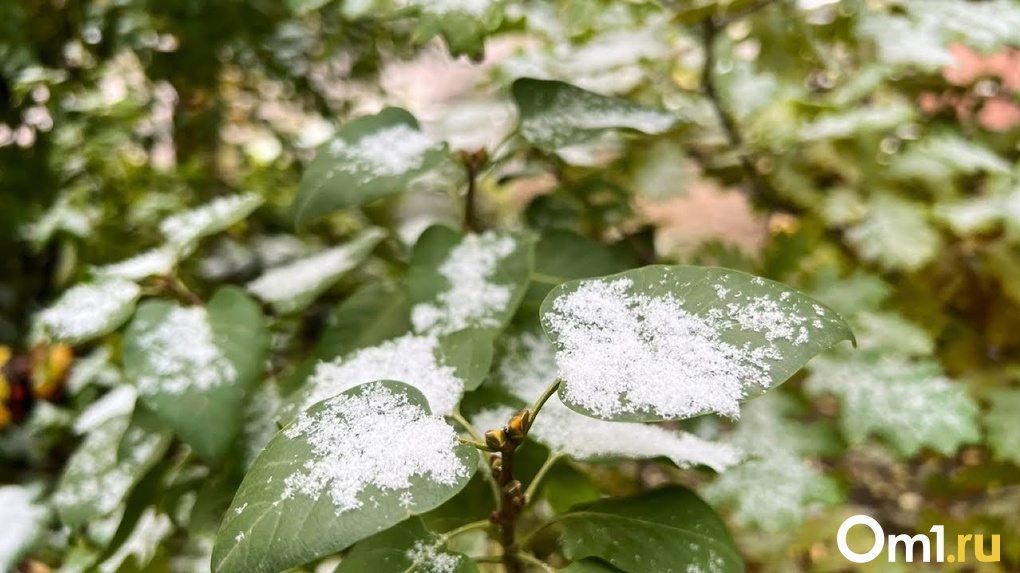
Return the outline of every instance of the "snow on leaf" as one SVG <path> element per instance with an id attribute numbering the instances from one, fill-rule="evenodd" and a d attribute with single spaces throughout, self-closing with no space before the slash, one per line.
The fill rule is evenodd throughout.
<path id="1" fill-rule="evenodd" d="M 16 485 L 0 486 L 0 521 L 3 525 L 4 532 L 0 537 L 0 571 L 14 571 L 19 562 L 21 556 L 45 529 L 48 512 L 46 508 L 35 503 L 35 494 L 27 488 Z"/>
<path id="2" fill-rule="evenodd" d="M 911 120 L 914 116 L 913 108 L 906 104 L 888 104 L 882 106 L 858 108 L 822 116 L 811 123 L 802 127 L 800 133 L 801 138 L 808 141 L 827 139 L 849 138 L 861 133 L 890 130 L 895 128 Z"/>
<path id="3" fill-rule="evenodd" d="M 164 275 L 170 273 L 178 261 L 178 253 L 176 249 L 169 247 L 159 247 L 119 262 L 96 268 L 94 272 L 97 276 L 127 280 L 140 280 L 155 275 Z"/>
<path id="4" fill-rule="evenodd" d="M 947 456 L 961 445 L 978 441 L 980 437 L 977 421 L 978 408 L 964 386 L 945 377 L 936 364 L 926 361 L 912 361 L 877 353 L 860 353 L 850 358 L 821 358 L 813 363 L 805 388 L 812 394 L 832 394 L 840 399 L 842 406 L 840 422 L 843 431 L 850 444 L 861 444 L 870 434 L 880 435 L 897 451 L 904 455 L 912 455 L 927 446 Z"/>
<path id="5" fill-rule="evenodd" d="M 325 401 L 321 406 L 301 414 L 282 434 L 287 439 L 305 441 L 311 448 L 312 458 L 298 470 L 285 478 L 282 499 L 303 496 L 315 499 L 326 492 L 331 498 L 337 515 L 362 507 L 366 501 L 361 495 L 370 486 L 386 492 L 411 490 L 411 477 L 421 476 L 436 484 L 451 486 L 470 475 L 470 470 L 456 454 L 456 432 L 443 419 L 408 401 L 407 397 L 382 384 L 368 384 L 358 393 L 344 394 Z"/>
<path id="6" fill-rule="evenodd" d="M 415 570 L 425 573 L 454 573 L 465 558 L 464 556 L 443 552 L 441 543 L 431 542 L 424 540 L 418 540 L 412 548 L 407 551 L 407 558 L 414 564 Z"/>
<path id="7" fill-rule="evenodd" d="M 245 406 L 245 419 L 243 429 L 245 444 L 243 465 L 247 469 L 276 433 L 278 429 L 276 422 L 276 416 L 283 405 L 283 402 L 278 385 L 271 380 L 264 383 L 253 395 Z"/>
<path id="8" fill-rule="evenodd" d="M 563 82 L 522 78 L 514 82 L 511 88 L 513 97 L 520 111 L 520 132 L 523 137 L 535 145 L 557 148 L 584 142 L 605 131 L 616 129 L 628 129 L 647 134 L 657 134 L 669 131 L 681 123 L 681 118 L 667 112 L 641 106 L 626 100 L 594 93 Z"/>
<path id="9" fill-rule="evenodd" d="M 133 556 L 135 565 L 143 571 L 155 556 L 159 546 L 173 531 L 173 524 L 166 514 L 160 513 L 153 507 L 149 507 L 144 510 L 128 536 L 114 553 L 100 564 L 97 570 L 101 573 L 117 573 L 129 558 Z"/>
<path id="10" fill-rule="evenodd" d="M 110 419 L 125 416 L 133 411 L 137 397 L 137 393 L 134 387 L 126 384 L 117 387 L 82 410 L 75 421 L 73 428 L 77 434 L 84 434 L 96 428 Z"/>
<path id="11" fill-rule="evenodd" d="M 431 410 L 444 416 L 454 411 L 464 392 L 464 382 L 456 376 L 455 369 L 442 363 L 437 357 L 440 342 L 437 337 L 408 334 L 371 347 L 361 349 L 345 357 L 338 358 L 330 362 L 320 362 L 307 383 L 308 390 L 300 395 L 300 409 L 305 409 L 313 404 L 346 391 L 358 385 L 378 380 L 396 380 L 404 382 L 420 390 L 428 400 Z"/>
<path id="12" fill-rule="evenodd" d="M 501 325 L 514 294 L 514 286 L 496 283 L 492 281 L 501 263 L 515 253 L 520 247 L 519 242 L 509 235 L 488 232 L 481 234 L 466 235 L 449 253 L 445 260 L 438 267 L 438 273 L 448 284 L 448 288 L 437 296 L 434 302 L 416 304 L 412 309 L 412 322 L 416 332 L 443 334 L 461 330 L 469 327 L 496 328 Z"/>
<path id="13" fill-rule="evenodd" d="M 717 477 L 714 481 L 701 491 L 710 502 L 731 509 L 731 518 L 740 525 L 757 527 L 770 532 L 788 531 L 802 523 L 812 509 L 824 505 L 832 505 L 838 503 L 840 499 L 838 488 L 834 481 L 806 463 L 796 454 L 786 451 L 776 451 L 760 459 L 752 460 Z"/>
<path id="14" fill-rule="evenodd" d="M 642 421 L 685 418 L 712 411 L 736 418 L 741 400 L 783 382 L 814 355 L 841 340 L 852 339 L 852 334 L 839 316 L 805 296 L 779 284 L 739 272 L 713 268 L 652 266 L 598 279 L 575 281 L 561 285 L 549 294 L 542 306 L 543 325 L 558 347 L 557 360 L 561 380 L 560 397 L 571 407 L 595 417 L 619 420 Z"/>
<path id="15" fill-rule="evenodd" d="M 989 444 L 998 460 L 1020 464 L 1020 390 L 998 390 L 991 392 L 987 396 L 991 407 L 984 417 L 984 424 L 987 430 Z"/>
<path id="16" fill-rule="evenodd" d="M 137 343 L 143 351 L 138 354 L 142 362 L 138 365 L 136 381 L 140 394 L 150 396 L 166 394 L 181 394 L 192 388 L 205 391 L 217 386 L 234 384 L 237 374 L 235 367 L 222 353 L 214 341 L 206 310 L 201 307 L 190 307 L 174 306 L 159 324 L 139 328 Z"/>
<path id="17" fill-rule="evenodd" d="M 331 286 L 346 273 L 357 266 L 379 242 L 385 235 L 384 231 L 377 229 L 370 229 L 346 243 L 302 259 L 271 269 L 247 285 L 247 289 L 260 299 L 272 305 L 278 312 L 285 313 L 300 311 Z"/>
<path id="18" fill-rule="evenodd" d="M 245 193 L 237 195 L 217 198 L 202 206 L 167 218 L 159 225 L 159 229 L 172 245 L 180 251 L 187 252 L 194 248 L 195 244 L 199 239 L 222 231 L 246 217 L 263 203 L 263 198 L 253 193 Z"/>
<path id="19" fill-rule="evenodd" d="M 939 30 L 936 22 L 928 21 L 917 23 L 907 18 L 872 12 L 866 12 L 860 23 L 859 31 L 862 37 L 872 39 L 878 52 L 878 60 L 891 65 L 916 66 L 921 69 L 935 70 L 953 63 L 953 59 Z"/>
<path id="20" fill-rule="evenodd" d="M 130 317 L 140 293 L 140 288 L 133 282 L 117 279 L 111 279 L 75 286 L 65 292 L 54 305 L 41 312 L 38 316 L 39 323 L 57 339 L 73 343 L 81 343 L 104 335 L 116 329 Z"/>
<path id="21" fill-rule="evenodd" d="M 364 137 L 352 144 L 340 139 L 335 140 L 328 146 L 328 152 L 344 172 L 354 174 L 359 181 L 364 182 L 381 177 L 392 177 L 421 168 L 427 152 L 437 147 L 437 143 L 414 127 L 400 123 L 380 130 Z"/>
<path id="22" fill-rule="evenodd" d="M 417 7 L 429 13 L 441 16 L 452 14 L 461 14 L 470 16 L 474 18 L 481 18 L 487 14 L 493 4 L 493 0 L 397 0 L 397 4 L 403 7 Z"/>
<path id="23" fill-rule="evenodd" d="M 729 445 L 709 442 L 689 433 L 672 431 L 654 425 L 600 420 L 581 415 L 569 409 L 554 396 L 544 405 L 529 434 L 552 450 L 579 460 L 619 457 L 641 459 L 665 457 L 681 467 L 704 465 L 720 471 L 738 462 L 741 457 L 740 450 Z M 500 366 L 498 377 L 501 384 L 515 396 L 528 403 L 533 403 L 556 378 L 557 372 L 554 347 L 541 333 L 525 332 L 513 339 Z M 473 418 L 479 428 L 499 428 L 516 412 L 509 408 L 498 408 L 481 412 Z"/>
<path id="24" fill-rule="evenodd" d="M 918 325 L 893 312 L 873 312 L 865 311 L 854 313 L 852 322 L 859 344 L 859 349 L 863 351 L 874 350 L 897 353 L 904 356 L 928 356 L 934 352 L 935 343 L 930 334 Z"/>
<path id="25" fill-rule="evenodd" d="M 888 194 L 880 194 L 870 201 L 868 214 L 862 222 L 848 229 L 845 235 L 847 241 L 865 260 L 875 262 L 889 270 L 917 270 L 933 259 L 941 249 L 942 241 L 938 231 L 929 223 L 926 205 Z"/>

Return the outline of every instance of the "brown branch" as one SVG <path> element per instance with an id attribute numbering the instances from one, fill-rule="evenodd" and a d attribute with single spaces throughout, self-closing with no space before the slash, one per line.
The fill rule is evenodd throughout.
<path id="1" fill-rule="evenodd" d="M 487 152 L 483 149 L 472 153 L 462 153 L 461 160 L 464 167 L 468 185 L 465 198 L 463 224 L 463 231 L 478 232 L 480 228 L 477 216 L 477 207 L 478 175 L 488 160 Z"/>
<path id="2" fill-rule="evenodd" d="M 490 516 L 490 520 L 500 527 L 500 541 L 503 551 L 502 561 L 508 573 L 524 573 L 525 569 L 519 557 L 519 548 L 516 541 L 516 530 L 517 522 L 526 505 L 525 494 L 521 482 L 514 477 L 515 451 L 524 442 L 532 417 L 531 410 L 525 409 L 512 417 L 502 429 L 489 431 L 485 435 L 487 445 L 499 451 L 499 455 L 493 457 L 492 466 L 500 491 L 500 504 L 498 509 Z"/>

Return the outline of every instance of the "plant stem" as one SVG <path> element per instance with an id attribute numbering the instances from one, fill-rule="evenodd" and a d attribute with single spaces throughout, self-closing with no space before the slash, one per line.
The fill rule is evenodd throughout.
<path id="1" fill-rule="evenodd" d="M 491 526 L 491 522 L 488 520 L 480 520 L 466 524 L 443 534 L 442 539 L 444 543 L 457 536 L 470 531 L 487 528 Z"/>
<path id="2" fill-rule="evenodd" d="M 540 567 L 543 571 L 551 573 L 555 571 L 552 567 L 547 564 L 531 554 L 522 552 L 518 556 L 521 561 Z"/>
<path id="3" fill-rule="evenodd" d="M 488 156 L 486 151 L 484 149 L 471 153 L 463 152 L 461 158 L 468 184 L 464 206 L 463 230 L 477 233 L 480 229 L 477 219 L 477 215 L 476 211 L 477 207 L 478 176 L 481 169 L 488 162 Z"/>
<path id="4" fill-rule="evenodd" d="M 167 294 L 173 297 L 179 301 L 192 306 L 200 306 L 204 304 L 203 300 L 186 286 L 180 278 L 172 274 L 155 276 L 153 280 L 154 285 L 158 292 Z"/>
<path id="5" fill-rule="evenodd" d="M 477 448 L 483 460 L 487 462 L 484 452 L 492 450 L 484 443 L 484 439 L 478 430 L 461 414 L 458 409 L 449 415 L 473 438 L 474 442 L 467 442 Z M 495 502 L 498 504 L 501 499 L 500 487 L 491 472 L 484 472 L 486 480 L 489 484 Z"/>
<path id="6" fill-rule="evenodd" d="M 536 402 L 531 409 L 530 420 L 533 421 L 548 400 L 558 389 L 561 383 L 561 379 L 557 379 L 548 387 Z"/>
<path id="7" fill-rule="evenodd" d="M 516 543 L 515 531 L 517 520 L 523 507 L 520 482 L 514 478 L 514 459 L 517 445 L 508 440 L 501 452 L 501 467 L 498 480 L 501 496 L 499 509 L 494 516 L 500 528 L 500 542 L 503 549 L 503 560 L 507 573 L 523 573 L 523 568 L 517 554 L 518 550 Z"/>
<path id="8" fill-rule="evenodd" d="M 476 441 L 484 443 L 484 437 L 478 431 L 458 410 L 449 415 Z"/>
<path id="9" fill-rule="evenodd" d="M 562 456 L 557 453 L 550 453 L 550 454 L 538 471 L 525 492 L 525 503 L 530 504 L 541 482 L 549 471 Z"/>

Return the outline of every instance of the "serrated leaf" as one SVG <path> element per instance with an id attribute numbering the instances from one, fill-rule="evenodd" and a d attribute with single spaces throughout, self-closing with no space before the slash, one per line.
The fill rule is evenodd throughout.
<path id="1" fill-rule="evenodd" d="M 137 481 L 163 457 L 171 441 L 170 436 L 151 423 L 151 414 L 138 409 L 134 415 L 122 415 L 111 418 L 93 428 L 67 463 L 53 499 L 54 505 L 63 523 L 74 529 L 82 527 L 101 517 L 111 514 L 122 504 Z"/>
<path id="2" fill-rule="evenodd" d="M 434 226 L 424 232 L 415 247 L 407 282 L 409 298 L 412 305 L 411 316 L 415 333 L 446 334 L 469 328 L 500 330 L 509 322 L 525 294 L 533 264 L 533 239 L 504 232 L 462 235 L 447 227 Z"/>
<path id="3" fill-rule="evenodd" d="M 359 265 L 385 236 L 385 232 L 380 229 L 370 228 L 343 244 L 304 258 L 271 269 L 247 285 L 247 290 L 264 302 L 269 304 L 279 313 L 292 313 L 301 311 L 332 286 L 345 274 Z"/>
<path id="4" fill-rule="evenodd" d="M 511 94 L 519 110 L 521 135 L 532 144 L 551 150 L 585 142 L 604 132 L 614 130 L 629 130 L 651 135 L 668 132 L 682 123 L 682 118 L 667 112 L 642 106 L 624 99 L 597 94 L 560 81 L 520 78 L 511 85 Z"/>
<path id="5" fill-rule="evenodd" d="M 79 344 L 100 337 L 117 329 L 131 317 L 140 294 L 140 288 L 133 282 L 117 279 L 109 279 L 91 283 L 84 283 L 68 290 L 51 306 L 38 315 L 39 324 L 55 339 L 73 344 Z"/>
<path id="6" fill-rule="evenodd" d="M 205 307 L 186 307 L 167 301 L 150 301 L 142 305 L 124 336 L 124 363 L 127 377 L 137 385 L 140 398 L 169 426 L 204 459 L 213 460 L 222 455 L 237 435 L 243 423 L 243 407 L 263 370 L 263 362 L 268 346 L 268 336 L 260 307 L 239 288 L 226 287 L 219 290 Z"/>
<path id="7" fill-rule="evenodd" d="M 274 573 L 342 550 L 408 518 L 439 506 L 466 486 L 477 466 L 477 452 L 470 446 L 457 444 L 457 432 L 441 418 L 431 414 L 423 394 L 401 382 L 382 381 L 360 386 L 311 407 L 272 439 L 245 477 L 222 524 L 213 553 L 214 572 Z"/>
<path id="8" fill-rule="evenodd" d="M 161 222 L 159 229 L 167 239 L 169 244 L 180 253 L 187 254 L 192 251 L 200 239 L 221 232 L 245 218 L 259 207 L 264 201 L 260 196 L 253 193 L 242 194 L 217 198 L 197 208 L 174 215 Z"/>
<path id="9" fill-rule="evenodd" d="M 443 539 L 438 535 L 429 531 L 419 518 L 412 518 L 358 543 L 344 557 L 335 573 L 404 573 L 409 570 L 420 571 L 424 573 L 434 572 L 451 573 L 476 573 L 478 569 L 474 561 L 462 554 L 443 550 Z"/>
<path id="10" fill-rule="evenodd" d="M 352 207 L 386 196 L 401 192 L 416 179 L 439 165 L 445 156 L 445 146 L 434 142 L 420 131 L 417 120 L 408 112 L 399 108 L 387 108 L 377 114 L 352 120 L 339 129 L 334 140 L 319 151 L 303 175 L 294 207 L 296 224 L 300 226 L 334 210 Z"/>
<path id="11" fill-rule="evenodd" d="M 552 290 L 543 303 L 540 314 L 545 331 L 557 346 L 561 400 L 572 409 L 593 417 L 619 421 L 655 421 L 686 418 L 712 411 L 736 417 L 740 401 L 784 382 L 819 352 L 841 341 L 854 339 L 851 330 L 839 315 L 809 297 L 779 283 L 737 271 L 708 267 L 654 265 L 606 277 L 565 283 Z"/>
<path id="12" fill-rule="evenodd" d="M 770 532 L 789 531 L 799 526 L 814 509 L 839 503 L 840 497 L 837 483 L 806 463 L 800 456 L 792 452 L 780 450 L 771 452 L 760 459 L 749 461 L 716 477 L 715 481 L 703 489 L 703 494 L 712 503 L 730 509 L 733 521 L 742 526 L 758 528 Z"/>
<path id="13" fill-rule="evenodd" d="M 987 397 L 990 405 L 988 412 L 984 416 L 984 424 L 987 429 L 988 440 L 996 459 L 1020 465 L 1020 390 L 996 390 L 988 393 Z"/>
<path id="14" fill-rule="evenodd" d="M 15 572 L 22 556 L 45 531 L 49 510 L 44 506 L 36 503 L 36 493 L 25 487 L 14 485 L 0 486 L 0 520 L 5 526 L 3 541 L 0 545 L 0 570 Z"/>
<path id="15" fill-rule="evenodd" d="M 846 241 L 867 261 L 875 262 L 887 270 L 917 270 L 935 258 L 942 247 L 942 239 L 938 232 L 930 223 L 928 217 L 928 207 L 924 204 L 908 200 L 889 194 L 879 194 L 868 203 L 868 213 L 863 221 L 847 230 L 845 234 Z"/>
<path id="16" fill-rule="evenodd" d="M 644 492 L 632 497 L 605 499 L 563 515 L 558 521 L 562 527 L 561 545 L 566 556 L 572 560 L 596 557 L 627 573 L 693 569 L 723 573 L 739 573 L 744 571 L 743 561 L 721 519 L 692 491 L 676 486 Z"/>
<path id="17" fill-rule="evenodd" d="M 911 361 L 879 352 L 859 353 L 852 357 L 825 357 L 814 362 L 805 387 L 812 395 L 829 394 L 837 396 L 842 404 L 840 422 L 844 435 L 852 445 L 860 444 L 871 434 L 879 435 L 902 455 L 911 456 L 926 446 L 948 456 L 963 444 L 977 442 L 980 438 L 977 422 L 978 407 L 964 385 L 952 381 L 944 376 L 937 364 L 927 361 Z"/>

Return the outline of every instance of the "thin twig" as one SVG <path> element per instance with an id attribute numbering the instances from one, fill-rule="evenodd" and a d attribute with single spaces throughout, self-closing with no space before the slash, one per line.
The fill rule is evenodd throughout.
<path id="1" fill-rule="evenodd" d="M 561 380 L 557 379 L 548 387 L 536 402 L 531 409 L 529 424 L 535 419 L 544 405 L 548 400 L 557 390 L 561 384 Z"/>
<path id="2" fill-rule="evenodd" d="M 532 501 L 534 496 L 537 492 L 539 486 L 543 479 L 550 470 L 561 457 L 561 454 L 555 453 L 550 453 L 550 454 L 538 471 L 525 492 L 525 503 L 529 505 Z"/>

